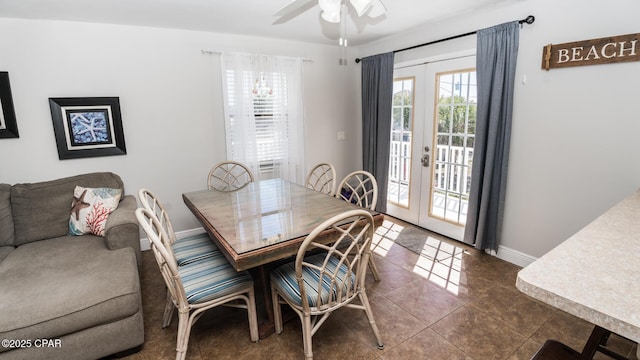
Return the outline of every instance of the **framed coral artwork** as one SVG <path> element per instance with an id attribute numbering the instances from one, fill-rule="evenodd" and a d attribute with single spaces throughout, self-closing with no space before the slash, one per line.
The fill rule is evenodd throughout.
<path id="1" fill-rule="evenodd" d="M 49 98 L 51 112 L 59 159 L 66 159 L 118 155 L 126 155 L 126 150 L 119 101 L 119 97 L 88 97 L 84 98 Z"/>
<path id="2" fill-rule="evenodd" d="M 0 138 L 17 138 L 19 137 L 14 108 L 10 85 L 8 72 L 0 72 Z"/>

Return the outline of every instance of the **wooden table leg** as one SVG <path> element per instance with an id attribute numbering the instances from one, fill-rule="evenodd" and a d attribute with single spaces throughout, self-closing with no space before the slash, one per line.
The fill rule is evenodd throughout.
<path id="1" fill-rule="evenodd" d="M 263 296 L 262 305 L 262 309 L 256 309 L 263 311 L 258 311 L 258 317 L 259 336 L 261 340 L 275 333 L 275 328 L 273 306 L 271 294 L 270 279 L 269 271 L 271 266 L 267 265 L 263 265 L 256 268 L 250 270 L 250 271 L 254 277 L 254 283 L 256 287 L 256 297 L 261 292 Z M 286 307 L 282 311 L 283 322 L 286 322 L 296 317 L 294 312 Z M 260 304 L 257 300 L 257 307 Z"/>
<path id="2" fill-rule="evenodd" d="M 267 318 L 259 322 L 259 336 L 261 339 L 272 335 L 275 331 L 274 317 L 273 310 L 273 305 L 271 296 L 270 281 L 269 274 L 264 265 L 258 268 L 259 281 L 263 295 L 264 308 Z"/>

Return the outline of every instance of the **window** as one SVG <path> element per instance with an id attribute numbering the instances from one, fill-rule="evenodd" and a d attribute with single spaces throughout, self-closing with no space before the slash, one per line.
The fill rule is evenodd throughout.
<path id="1" fill-rule="evenodd" d="M 259 179 L 279 177 L 301 184 L 304 179 L 304 168 L 303 117 L 301 89 L 301 59 L 272 57 L 260 55 L 232 54 L 225 56 L 225 110 L 227 138 L 227 158 L 247 164 Z"/>
<path id="2" fill-rule="evenodd" d="M 275 167 L 284 160 L 284 152 L 283 146 L 286 142 L 280 138 L 282 135 L 291 136 L 286 128 L 287 127 L 288 117 L 285 111 L 286 107 L 286 94 L 274 94 L 271 84 L 281 82 L 283 86 L 276 86 L 276 88 L 281 88 L 286 92 L 286 74 L 271 73 L 267 75 L 271 81 L 266 80 L 264 73 L 260 75 L 252 89 L 256 131 L 257 156 L 260 166 L 261 172 L 272 172 Z M 278 95 L 281 95 L 284 102 L 283 106 L 279 106 Z M 283 132 L 279 131 L 280 124 L 285 127 Z"/>

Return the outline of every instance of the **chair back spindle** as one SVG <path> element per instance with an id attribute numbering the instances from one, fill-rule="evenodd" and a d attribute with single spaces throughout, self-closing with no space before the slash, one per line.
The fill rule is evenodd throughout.
<path id="1" fill-rule="evenodd" d="M 208 177 L 207 184 L 209 189 L 214 189 L 220 191 L 235 191 L 241 189 L 249 183 L 254 182 L 254 178 L 253 174 L 247 166 L 241 163 L 233 161 L 226 161 L 216 164 L 210 171 Z"/>
<path id="2" fill-rule="evenodd" d="M 333 196 L 335 192 L 336 182 L 336 172 L 334 166 L 328 163 L 320 163 L 315 166 L 309 173 L 306 180 L 306 186 L 316 191 L 327 194 Z"/>
<path id="3" fill-rule="evenodd" d="M 375 210 L 378 194 L 378 186 L 375 178 L 371 173 L 361 170 L 350 173 L 343 179 L 339 185 L 335 196 L 338 198 L 354 204 L 371 210 Z"/>

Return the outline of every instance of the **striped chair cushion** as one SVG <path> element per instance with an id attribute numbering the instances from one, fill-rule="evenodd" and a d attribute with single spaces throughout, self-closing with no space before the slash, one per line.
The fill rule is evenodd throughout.
<path id="1" fill-rule="evenodd" d="M 302 295 L 296 279 L 295 262 L 290 262 L 277 268 L 272 271 L 270 276 L 271 282 L 283 292 L 282 296 L 286 297 L 290 302 L 302 307 Z M 320 280 L 320 274 L 318 270 L 303 266 L 303 277 L 307 299 L 310 307 L 318 307 L 318 283 Z M 336 289 L 331 289 L 331 283 L 329 277 L 325 274 L 322 280 L 322 303 L 326 304 L 331 294 L 331 300 L 336 300 Z M 322 253 L 304 258 L 305 262 L 321 266 L 327 255 Z M 340 284 L 345 277 L 348 270 L 347 266 L 343 264 L 339 270 L 336 277 L 337 284 Z M 331 257 L 326 267 L 329 272 L 333 272 L 338 265 L 339 259 Z M 346 283 L 343 288 L 343 297 L 348 290 L 352 290 L 355 282 L 355 274 L 351 272 L 351 281 Z"/>
<path id="2" fill-rule="evenodd" d="M 206 258 L 220 256 L 222 255 L 219 250 L 208 235 L 205 233 L 178 239 L 176 240 L 172 246 L 175 258 L 178 266 L 183 266 Z"/>
<path id="3" fill-rule="evenodd" d="M 208 301 L 240 291 L 245 288 L 253 287 L 253 279 L 247 271 L 237 272 L 222 255 L 218 257 L 210 257 L 178 268 L 178 273 L 183 283 L 188 303 L 195 304 Z"/>

